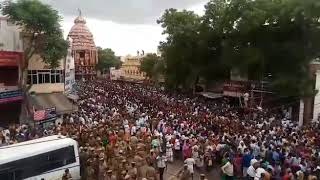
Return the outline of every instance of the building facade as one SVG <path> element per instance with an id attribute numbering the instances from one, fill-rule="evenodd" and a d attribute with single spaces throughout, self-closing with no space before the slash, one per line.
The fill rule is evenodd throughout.
<path id="1" fill-rule="evenodd" d="M 75 65 L 75 75 L 76 79 L 91 79 L 97 76 L 96 66 L 98 62 L 98 52 L 94 42 L 93 36 L 92 34 L 86 25 L 86 21 L 82 16 L 80 12 L 80 15 L 74 20 L 74 24 L 70 31 L 68 35 L 68 37 L 72 39 L 72 56 L 74 57 Z"/>
<path id="2" fill-rule="evenodd" d="M 72 39 L 70 38 L 68 38 L 69 46 L 66 59 L 65 62 L 65 94 L 70 94 L 74 92 L 75 78 L 75 70 L 74 59 L 72 55 Z"/>
<path id="3" fill-rule="evenodd" d="M 146 73 L 140 71 L 141 61 L 143 57 L 144 56 L 131 56 L 129 55 L 125 57 L 124 56 L 123 61 L 124 61 L 120 69 L 122 72 L 122 77 L 124 80 L 133 81 L 142 81 L 146 79 Z"/>
<path id="4" fill-rule="evenodd" d="M 50 68 L 50 66 L 43 62 L 42 58 L 38 55 L 36 54 L 29 60 L 28 69 L 28 75 L 27 84 L 31 86 L 29 90 L 30 93 L 40 94 L 43 93 L 52 93 L 56 92 L 63 93 L 64 91 L 64 59 L 60 60 L 60 64 L 57 68 L 53 69 Z"/>
<path id="5" fill-rule="evenodd" d="M 0 17 L 0 127 L 5 127 L 12 123 L 19 123 L 19 118 L 21 110 L 21 105 L 23 98 L 20 81 L 21 79 L 21 68 L 23 64 L 23 51 L 22 40 L 19 28 L 8 20 L 8 18 L 4 17 Z"/>
<path id="6" fill-rule="evenodd" d="M 314 84 L 313 86 L 314 88 L 317 92 L 314 97 L 306 97 L 300 100 L 300 107 L 304 107 L 299 109 L 302 115 L 299 116 L 302 117 L 304 119 L 300 118 L 300 121 L 303 121 L 299 124 L 306 124 L 313 120 L 314 121 L 318 121 L 319 119 L 320 108 L 319 104 L 320 100 L 320 81 L 319 83 L 320 77 L 320 64 L 319 60 L 313 60 L 309 65 L 309 75 L 312 80 L 313 80 Z"/>

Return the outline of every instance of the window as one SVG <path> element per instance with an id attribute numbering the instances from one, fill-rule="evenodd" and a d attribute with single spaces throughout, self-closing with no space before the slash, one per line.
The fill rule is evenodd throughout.
<path id="1" fill-rule="evenodd" d="M 28 74 L 27 84 L 31 84 L 32 75 Z"/>
<path id="2" fill-rule="evenodd" d="M 56 150 L 46 153 L 41 154 L 31 157 L 26 158 L 0 165 L 0 179 L 12 180 L 17 179 L 23 179 L 38 175 L 47 172 L 76 162 L 75 154 L 74 150 L 74 146 L 67 147 Z"/>
<path id="3" fill-rule="evenodd" d="M 51 75 L 53 74 L 49 75 L 51 76 L 51 83 L 55 83 L 56 82 L 55 79 L 55 75 Z"/>
<path id="4" fill-rule="evenodd" d="M 45 74 L 44 77 L 44 83 L 50 83 L 50 74 Z"/>
<path id="5" fill-rule="evenodd" d="M 38 76 L 36 75 L 32 75 L 32 84 L 38 84 Z"/>
<path id="6" fill-rule="evenodd" d="M 61 79 L 60 80 L 60 75 L 56 74 L 58 75 L 55 75 L 56 81 L 56 83 L 59 83 Z"/>
<path id="7" fill-rule="evenodd" d="M 43 78 L 43 74 L 38 74 L 38 84 L 40 84 L 44 83 Z"/>
<path id="8" fill-rule="evenodd" d="M 62 70 L 29 70 L 28 73 L 28 83 L 29 85 L 32 81 L 32 84 L 36 84 L 51 83 L 63 83 L 64 76 L 63 75 L 64 71 Z"/>

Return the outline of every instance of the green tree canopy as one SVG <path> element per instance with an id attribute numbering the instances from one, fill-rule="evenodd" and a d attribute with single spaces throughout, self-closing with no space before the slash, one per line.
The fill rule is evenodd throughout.
<path id="1" fill-rule="evenodd" d="M 159 69 L 160 68 L 159 65 L 157 65 L 160 61 L 160 57 L 155 54 L 148 54 L 142 59 L 140 69 L 141 71 L 146 73 L 146 76 L 152 79 L 156 77 Z"/>
<path id="2" fill-rule="evenodd" d="M 25 64 L 23 68 L 27 68 L 30 58 L 36 53 L 40 55 L 45 62 L 54 68 L 58 66 L 61 59 L 65 57 L 67 53 L 68 43 L 64 40 L 60 24 L 61 18 L 58 14 L 58 12 L 48 5 L 44 4 L 37 0 L 19 0 L 17 1 L 6 1 L 1 4 L 0 9 L 3 15 L 7 16 L 9 19 L 11 21 L 22 27 L 22 29 L 24 36 L 25 60 Z"/>
<path id="3" fill-rule="evenodd" d="M 117 69 L 120 68 L 120 67 L 122 63 L 119 57 L 115 56 L 115 52 L 111 49 L 110 48 L 104 49 L 103 49 L 100 47 L 98 47 L 98 57 L 99 61 L 97 65 L 97 67 L 100 71 L 105 72 L 105 71 L 109 71 L 109 68 L 114 67 Z"/>
<path id="4" fill-rule="evenodd" d="M 241 73 L 247 75 L 250 80 L 264 80 L 267 74 L 273 77 L 269 79 L 274 90 L 281 94 L 292 96 L 301 95 L 306 96 L 314 94 L 313 89 L 309 74 L 309 63 L 314 59 L 319 56 L 320 44 L 320 23 L 320 3 L 316 0 L 278 0 L 274 1 L 266 0 L 212 0 L 205 5 L 205 14 L 200 17 L 189 11 L 179 11 L 172 9 L 166 10 L 158 22 L 164 29 L 163 33 L 167 35 L 166 41 L 160 43 L 160 49 L 165 62 L 167 75 L 166 79 L 168 84 L 174 84 L 174 87 L 189 84 L 196 83 L 199 78 L 203 79 L 207 82 L 223 80 L 228 78 L 230 70 L 235 69 Z"/>
<path id="5" fill-rule="evenodd" d="M 165 11 L 165 12 L 162 16 L 158 21 L 164 29 L 163 33 L 167 35 L 167 38 L 165 42 L 161 42 L 159 49 L 161 50 L 166 66 L 166 72 L 165 76 L 166 80 L 166 84 L 170 87 L 176 88 L 180 86 L 189 87 L 193 86 L 197 80 L 199 75 L 199 61 L 197 61 L 198 55 L 198 41 L 200 22 L 200 17 L 193 12 L 184 10 L 182 11 L 178 11 L 175 9 L 170 9 Z"/>

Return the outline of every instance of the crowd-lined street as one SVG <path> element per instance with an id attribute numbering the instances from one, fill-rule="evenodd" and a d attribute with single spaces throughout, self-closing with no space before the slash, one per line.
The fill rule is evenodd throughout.
<path id="1" fill-rule="evenodd" d="M 245 177 L 259 179 L 298 179 L 302 177 L 319 177 L 319 142 L 318 136 L 319 130 L 317 124 L 300 129 L 295 122 L 286 119 L 286 115 L 259 109 L 253 112 L 253 119 L 249 119 L 248 113 L 240 108 L 228 103 L 227 99 L 210 100 L 203 97 L 183 94 L 169 93 L 152 86 L 104 80 L 79 82 L 78 87 L 80 98 L 78 102 L 79 111 L 65 118 L 63 123 L 52 126 L 46 129 L 33 129 L 25 125 L 13 127 L 8 130 L 2 130 L 1 137 L 1 145 L 10 144 L 55 134 L 59 134 L 78 140 L 79 146 L 82 178 L 91 180 L 120 179 L 192 179 L 199 179 L 202 173 L 209 180 L 218 178 L 231 179 Z"/>

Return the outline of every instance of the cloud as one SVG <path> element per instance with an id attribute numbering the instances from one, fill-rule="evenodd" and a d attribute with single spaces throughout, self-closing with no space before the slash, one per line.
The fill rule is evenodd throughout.
<path id="1" fill-rule="evenodd" d="M 124 24 L 116 23 L 109 21 L 104 21 L 90 18 L 86 18 L 88 26 L 94 37 L 96 46 L 99 46 L 103 48 L 110 48 L 114 50 L 117 55 L 123 56 L 129 54 L 135 55 L 137 51 L 142 49 L 146 52 L 157 52 L 157 46 L 159 45 L 159 41 L 164 40 L 165 36 L 161 34 L 162 30 L 160 26 L 151 25 L 147 24 L 138 24 L 140 25 L 132 24 Z M 65 38 L 73 24 L 73 19 L 69 17 L 64 19 L 64 22 L 62 23 L 62 27 L 64 30 Z"/>
<path id="2" fill-rule="evenodd" d="M 179 9 L 188 8 L 198 4 L 202 4 L 209 0 L 41 0 L 51 5 L 55 8 L 61 13 L 65 16 L 77 16 L 77 9 L 80 8 L 84 16 L 100 20 L 112 21 L 117 23 L 128 24 L 154 24 L 157 18 L 162 14 L 165 9 L 171 8 L 175 8 Z"/>

